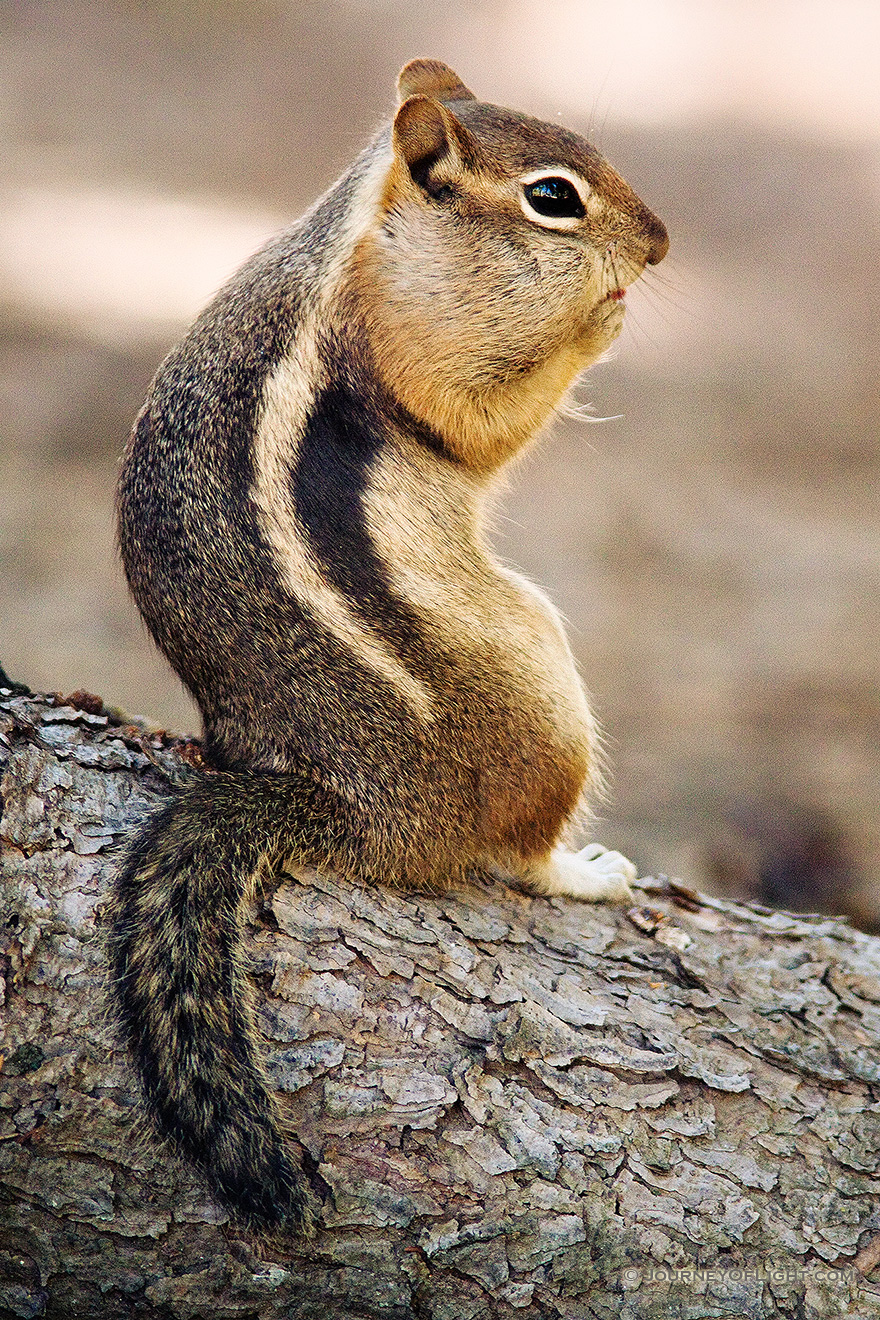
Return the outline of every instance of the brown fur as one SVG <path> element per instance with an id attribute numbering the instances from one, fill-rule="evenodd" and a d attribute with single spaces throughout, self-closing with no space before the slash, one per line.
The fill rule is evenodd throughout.
<path id="1" fill-rule="evenodd" d="M 494 559 L 483 530 L 496 472 L 548 422 L 578 374 L 607 348 L 622 328 L 622 291 L 667 250 L 663 226 L 589 144 L 563 129 L 481 102 L 438 61 L 412 61 L 400 75 L 401 104 L 394 120 L 305 218 L 255 256 L 219 295 L 160 369 L 130 444 L 119 487 L 120 545 L 132 590 L 154 636 L 200 704 L 212 774 L 197 779 L 144 824 L 120 872 L 111 953 L 116 1007 L 156 1121 L 237 1212 L 254 1223 L 308 1225 L 314 1210 L 307 1171 L 285 1146 L 262 1074 L 238 947 L 242 914 L 261 869 L 286 859 L 336 870 L 360 882 L 444 888 L 476 868 L 503 873 L 536 891 L 591 899 L 624 897 L 633 868 L 615 853 L 565 851 L 560 842 L 599 771 L 595 728 L 558 616 L 542 593 Z"/>

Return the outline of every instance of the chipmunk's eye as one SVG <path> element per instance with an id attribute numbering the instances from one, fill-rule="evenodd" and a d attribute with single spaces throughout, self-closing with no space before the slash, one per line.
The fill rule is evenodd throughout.
<path id="1" fill-rule="evenodd" d="M 524 190 L 525 198 L 532 209 L 540 215 L 555 219 L 579 219 L 585 215 L 585 208 L 577 190 L 567 179 L 560 177 L 545 177 L 525 185 Z"/>

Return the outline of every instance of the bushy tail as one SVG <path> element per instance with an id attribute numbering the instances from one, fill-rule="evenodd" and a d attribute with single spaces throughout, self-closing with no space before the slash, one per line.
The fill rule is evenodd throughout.
<path id="1" fill-rule="evenodd" d="M 148 818 L 132 842 L 116 880 L 115 915 L 110 940 L 111 994 L 123 1035 L 137 1067 L 149 1111 L 160 1131 L 204 1173 L 212 1188 L 241 1218 L 255 1226 L 311 1229 L 315 1202 L 306 1172 L 285 1148 L 257 1052 L 250 992 L 242 960 L 241 935 L 244 912 L 262 866 L 292 851 L 316 846 L 302 834 L 329 816 L 319 788 L 307 781 L 281 777 L 211 773 L 198 778 Z M 330 841 L 320 840 L 325 853 Z"/>

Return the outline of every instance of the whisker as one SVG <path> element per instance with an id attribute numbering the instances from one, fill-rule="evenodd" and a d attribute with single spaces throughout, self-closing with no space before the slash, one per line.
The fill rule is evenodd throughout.
<path id="1" fill-rule="evenodd" d="M 639 286 L 640 291 L 647 299 L 664 308 L 672 308 L 691 318 L 697 316 L 693 300 L 686 292 L 673 285 L 660 286 L 650 277 L 642 281 Z"/>
<path id="2" fill-rule="evenodd" d="M 610 113 L 610 101 L 606 106 L 602 121 L 601 129 L 594 129 L 595 119 L 600 101 L 604 94 L 612 71 L 612 62 L 609 62 L 598 89 L 593 99 L 588 122 L 587 137 L 597 148 L 601 149 L 601 143 Z"/>
<path id="3" fill-rule="evenodd" d="M 659 342 L 656 336 L 647 329 L 644 323 L 633 310 L 632 308 L 628 308 L 627 315 L 627 325 L 629 333 L 633 338 L 642 340 L 655 348 L 659 347 Z"/>
<path id="4" fill-rule="evenodd" d="M 557 415 L 568 420 L 575 420 L 580 422 L 599 423 L 622 419 L 623 414 L 617 414 L 606 416 L 597 416 L 593 410 L 596 406 L 591 402 L 580 403 L 563 401 L 556 408 Z"/>
<path id="5" fill-rule="evenodd" d="M 595 404 L 591 401 L 578 402 L 576 398 L 571 393 L 556 406 L 555 416 L 563 420 L 579 423 L 599 423 L 622 419 L 623 414 L 616 414 L 608 416 L 600 416 L 595 413 Z M 583 378 L 573 387 L 577 389 L 585 383 Z"/>
<path id="6" fill-rule="evenodd" d="M 668 268 L 665 264 L 661 267 L 650 267 L 646 272 L 646 276 L 649 281 L 660 285 L 675 292 L 685 292 L 687 286 L 683 281 L 674 263 L 670 263 Z"/>

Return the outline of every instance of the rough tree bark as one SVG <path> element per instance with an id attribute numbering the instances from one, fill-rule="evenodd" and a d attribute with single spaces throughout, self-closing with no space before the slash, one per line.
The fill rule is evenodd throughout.
<path id="1" fill-rule="evenodd" d="M 462 1320 L 479 1317 L 750 1317 L 877 1316 L 880 1292 L 869 1280 L 880 1223 L 880 943 L 831 918 L 794 916 L 695 895 L 672 882 L 643 881 L 643 908 L 625 911 L 483 889 L 442 897 L 362 890 L 326 876 L 284 877 L 267 890 L 248 933 L 270 1066 L 290 1126 L 315 1158 L 329 1193 L 316 1240 L 254 1240 L 227 1219 L 193 1174 L 139 1124 L 133 1079 L 105 1018 L 101 915 L 115 843 L 196 750 L 105 709 L 95 697 L 41 698 L 0 686 L 3 868 L 0 899 L 5 995 L 0 1093 L 0 1316 L 110 1318 Z"/>

